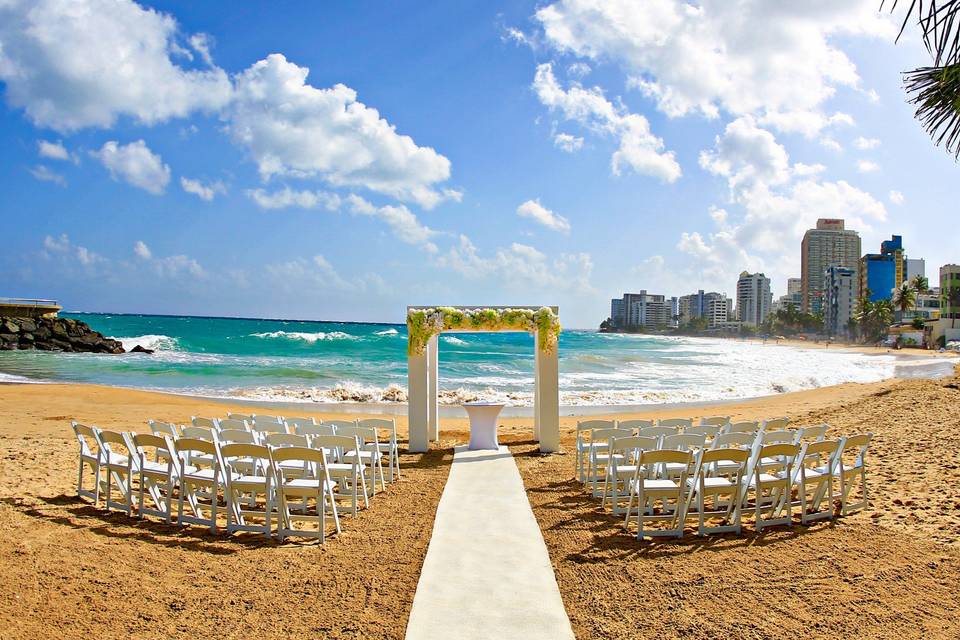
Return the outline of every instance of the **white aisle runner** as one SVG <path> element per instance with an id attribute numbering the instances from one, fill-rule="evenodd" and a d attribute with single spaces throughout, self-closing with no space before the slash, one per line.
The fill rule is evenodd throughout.
<path id="1" fill-rule="evenodd" d="M 448 480 L 438 506 L 434 527 L 415 596 L 406 632 L 407 640 L 434 639 L 487 639 L 560 640 L 574 637 L 560 594 L 542 535 L 529 504 L 518 469 L 508 448 L 501 445 L 500 450 L 472 451 L 457 446 Z"/>

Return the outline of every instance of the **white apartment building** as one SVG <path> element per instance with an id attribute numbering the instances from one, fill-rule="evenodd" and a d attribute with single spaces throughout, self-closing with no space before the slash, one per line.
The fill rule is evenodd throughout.
<path id="1" fill-rule="evenodd" d="M 855 270 L 843 267 L 829 267 L 824 274 L 824 327 L 827 334 L 832 336 L 849 334 L 848 326 L 850 321 L 854 316 L 859 284 L 858 274 Z"/>
<path id="2" fill-rule="evenodd" d="M 861 251 L 861 239 L 856 231 L 846 230 L 843 219 L 818 219 L 815 229 L 807 230 L 801 243 L 801 279 L 802 305 L 800 310 L 807 313 L 814 313 L 820 310 L 824 296 L 824 274 L 829 266 L 838 266 L 853 269 L 859 274 Z"/>
<path id="3" fill-rule="evenodd" d="M 738 319 L 743 325 L 759 327 L 770 313 L 772 306 L 772 294 L 770 286 L 770 280 L 762 273 L 750 274 L 744 270 L 740 275 L 737 285 L 737 313 Z"/>

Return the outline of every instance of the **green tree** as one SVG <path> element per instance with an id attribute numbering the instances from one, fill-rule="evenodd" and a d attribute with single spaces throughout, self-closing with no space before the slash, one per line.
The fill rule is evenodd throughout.
<path id="1" fill-rule="evenodd" d="M 892 304 L 900 313 L 901 319 L 908 310 L 915 308 L 917 301 L 917 293 L 910 282 L 903 282 L 894 292 L 892 298 Z"/>

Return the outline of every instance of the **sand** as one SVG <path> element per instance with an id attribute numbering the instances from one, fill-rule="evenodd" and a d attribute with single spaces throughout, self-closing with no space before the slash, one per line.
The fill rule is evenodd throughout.
<path id="1" fill-rule="evenodd" d="M 894 381 L 846 385 L 747 401 L 643 412 L 643 416 L 726 415 L 749 418 L 789 415 L 808 421 L 825 419 L 844 433 L 869 429 L 878 434 L 870 456 L 873 508 L 832 524 L 746 536 L 639 545 L 572 482 L 573 454 L 540 457 L 535 451 L 529 418 L 503 419 L 502 441 L 512 442 L 534 512 L 541 526 L 570 619 L 579 638 L 668 636 L 819 637 L 843 635 L 898 637 L 958 637 L 960 625 L 956 618 L 960 583 L 960 378 L 943 381 Z M 186 422 L 190 415 L 223 415 L 232 405 L 222 402 L 89 385 L 0 385 L 0 638 L 65 637 L 181 636 L 270 637 L 297 635 L 338 638 L 402 638 L 454 445 L 468 440 L 465 419 L 443 420 L 442 442 L 428 454 L 403 454 L 403 477 L 356 519 L 344 518 L 344 531 L 321 548 L 314 542 L 270 543 L 255 535 L 211 536 L 198 528 L 180 529 L 106 513 L 75 497 L 77 447 L 69 428 L 70 418 L 114 429 L 143 429 L 147 417 Z M 563 441 L 569 448 L 576 417 L 562 418 Z"/>

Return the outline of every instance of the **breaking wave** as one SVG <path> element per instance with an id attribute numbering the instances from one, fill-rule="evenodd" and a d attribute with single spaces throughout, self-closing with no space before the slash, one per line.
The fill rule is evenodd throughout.
<path id="1" fill-rule="evenodd" d="M 130 337 L 113 337 L 112 339 L 118 340 L 122 343 L 124 350 L 129 351 L 138 345 L 146 349 L 157 351 L 175 351 L 179 349 L 179 344 L 176 338 L 164 335 L 147 334 L 145 335 Z"/>
<path id="2" fill-rule="evenodd" d="M 249 336 L 266 339 L 277 339 L 298 340 L 310 343 L 314 343 L 318 341 L 353 340 L 359 340 L 360 338 L 344 332 L 339 331 L 325 332 L 316 332 L 312 333 L 302 332 L 273 331 L 275 332 L 254 333 Z"/>

